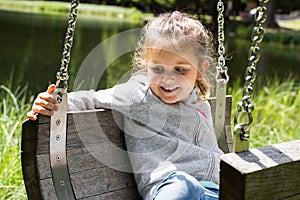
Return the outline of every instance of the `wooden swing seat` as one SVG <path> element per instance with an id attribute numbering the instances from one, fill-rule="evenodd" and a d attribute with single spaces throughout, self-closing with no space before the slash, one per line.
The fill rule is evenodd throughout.
<path id="1" fill-rule="evenodd" d="M 73 112 L 67 113 L 67 140 L 66 144 L 68 168 L 72 186 L 76 199 L 107 199 L 122 200 L 141 199 L 137 191 L 136 185 L 132 174 L 116 170 L 106 166 L 98 159 L 93 156 L 95 152 L 91 152 L 91 148 L 95 151 L 106 151 L 101 156 L 115 157 L 119 155 L 114 155 L 115 149 L 113 146 L 109 149 L 100 148 L 107 143 L 113 142 L 117 147 L 126 149 L 122 132 L 115 122 L 111 110 L 103 110 L 92 111 Z M 49 199 L 53 200 L 57 199 L 52 179 L 51 169 L 49 157 L 50 127 L 50 117 L 39 115 L 37 121 L 26 120 L 23 124 L 22 131 L 22 154 L 21 154 L 23 173 L 27 194 L 29 199 Z M 227 152 L 231 151 L 232 147 L 232 140 L 230 128 L 231 102 L 231 96 L 227 96 L 227 109 L 226 126 L 227 132 L 219 138 L 219 143 L 222 143 L 223 150 Z M 128 158 L 120 158 L 123 165 L 130 165 Z M 215 99 L 211 99 L 210 102 L 213 112 L 215 109 Z M 99 137 L 99 126 L 107 137 Z M 94 138 L 89 141 L 84 141 L 84 135 Z M 76 127 L 73 120 L 76 119 Z"/>
<path id="2" fill-rule="evenodd" d="M 293 141 L 282 143 L 249 150 L 244 152 L 226 154 L 221 157 L 220 172 L 220 184 L 219 199 L 224 200 L 300 200 L 300 140 Z"/>
<path id="3" fill-rule="evenodd" d="M 73 189 L 76 199 L 130 199 L 139 199 L 134 180 L 131 174 L 115 170 L 106 166 L 93 156 L 81 139 L 85 134 L 94 134 L 99 132 L 98 126 L 99 124 L 105 133 L 108 139 L 95 136 L 95 140 L 90 143 L 90 147 L 97 145 L 100 152 L 101 150 L 101 144 L 112 141 L 117 147 L 125 148 L 122 136 L 122 133 L 114 121 L 111 110 L 99 110 L 91 112 L 84 112 L 68 113 L 67 117 L 68 121 L 67 136 L 67 159 L 70 178 Z M 37 121 L 26 120 L 23 124 L 22 147 L 22 155 L 21 153 L 23 175 L 25 183 L 28 199 L 46 199 L 53 200 L 57 199 L 52 178 L 49 152 L 50 132 L 50 117 L 40 115 Z M 79 124 L 77 123 L 75 128 L 74 117 L 83 121 Z M 111 156 L 110 149 L 105 149 L 107 156 Z M 122 162 L 128 162 L 127 158 L 123 158 Z"/>
<path id="4" fill-rule="evenodd" d="M 119 155 L 117 149 L 126 150 L 123 133 L 114 119 L 112 111 L 103 109 L 94 111 L 71 112 L 67 114 L 66 145 L 56 145 L 66 151 L 66 163 L 63 167 L 63 176 L 69 179 L 57 179 L 57 175 L 61 176 L 57 166 L 53 167 L 53 157 L 50 144 L 50 117 L 39 115 L 37 121 L 26 120 L 23 124 L 22 129 L 21 159 L 23 175 L 28 199 L 38 200 L 43 199 L 55 200 L 59 199 L 102 200 L 140 200 L 133 174 L 125 171 L 119 170 L 117 166 L 126 166 L 129 170 L 130 164 L 127 154 Z M 300 200 L 300 140 L 246 151 L 239 153 L 227 153 L 232 151 L 233 145 L 230 122 L 231 116 L 231 96 L 226 97 L 225 121 L 224 128 L 222 122 L 218 124 L 217 129 L 223 129 L 222 134 L 217 137 L 219 146 L 226 154 L 221 156 L 220 169 L 220 186 L 219 199 L 232 200 L 254 199 L 259 200 L 274 199 L 283 199 Z M 70 53 L 77 13 L 78 0 L 72 2 L 62 61 Z M 216 105 L 216 99 L 210 99 L 213 118 Z M 62 62 L 60 74 L 65 74 L 68 63 Z M 222 0 L 218 3 L 220 17 L 224 9 Z M 60 155 L 55 153 L 59 168 L 61 168 Z M 266 1 L 260 1 L 261 7 L 265 7 Z M 51 141 L 59 140 L 59 137 L 53 137 Z M 115 160 L 107 165 L 104 161 Z M 264 19 L 259 17 L 259 26 Z M 219 36 L 219 43 L 225 42 Z M 99 134 L 99 127 L 101 127 L 103 134 Z M 223 20 L 218 21 L 222 26 L 223 31 Z M 256 44 L 260 43 L 261 40 L 256 40 Z M 222 102 L 218 108 L 223 107 Z M 57 120 L 56 125 L 61 123 Z M 253 34 L 256 38 L 258 35 Z M 222 120 L 221 116 L 218 121 Z"/>
<path id="5" fill-rule="evenodd" d="M 114 121 L 114 117 L 111 110 L 106 110 L 102 109 L 94 111 L 71 112 L 67 114 L 67 140 L 66 144 L 68 171 L 70 178 L 72 189 L 76 199 L 89 200 L 107 199 L 108 200 L 134 200 L 143 199 L 139 196 L 132 173 L 125 172 L 109 167 L 101 162 L 95 155 L 99 152 L 106 152 L 100 155 L 108 158 L 106 159 L 115 158 L 119 163 L 114 164 L 131 166 L 127 157 L 116 155 L 115 147 L 126 149 L 122 131 Z M 252 199 L 253 195 L 258 199 L 264 200 L 273 195 L 271 199 L 286 199 L 292 197 L 291 199 L 300 199 L 300 175 L 299 171 L 300 167 L 300 141 L 296 141 L 295 143 L 283 144 L 279 147 L 261 149 L 260 152 L 269 152 L 269 157 L 273 155 L 271 149 L 280 149 L 275 156 L 284 155 L 279 152 L 284 152 L 286 156 L 282 160 L 277 159 L 275 164 L 264 164 L 265 161 L 259 162 L 257 151 L 251 151 L 237 154 L 233 153 L 225 154 L 221 160 L 221 172 L 220 199 L 238 200 L 245 199 Z M 23 175 L 28 199 L 40 199 L 53 200 L 58 199 L 55 191 L 51 169 L 49 152 L 50 132 L 50 117 L 39 115 L 37 121 L 26 120 L 23 124 L 22 129 L 22 134 L 21 155 Z M 226 118 L 224 130 L 224 134 L 219 137 L 219 144 L 223 151 L 228 152 L 232 151 L 232 139 L 230 127 L 231 103 L 231 97 L 227 95 L 226 102 Z M 272 191 L 273 183 L 279 183 L 287 180 L 286 187 L 282 189 L 278 187 L 276 192 Z M 211 99 L 210 102 L 213 112 L 215 109 L 215 99 Z M 105 137 L 99 137 L 99 126 L 105 134 Z M 106 143 L 113 143 L 114 145 L 109 148 Z M 269 181 L 269 184 L 263 184 L 259 181 Z M 254 162 L 260 167 L 252 168 Z M 89 136 L 87 141 L 84 136 Z M 265 195 L 257 195 L 261 193 Z"/>

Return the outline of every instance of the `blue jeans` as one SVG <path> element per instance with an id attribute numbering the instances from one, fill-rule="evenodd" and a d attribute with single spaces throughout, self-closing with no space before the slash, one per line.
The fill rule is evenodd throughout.
<path id="1" fill-rule="evenodd" d="M 218 200 L 218 186 L 211 182 L 200 182 L 190 175 L 186 173 L 178 171 L 175 171 L 168 175 L 157 188 L 152 199 L 153 200 Z"/>

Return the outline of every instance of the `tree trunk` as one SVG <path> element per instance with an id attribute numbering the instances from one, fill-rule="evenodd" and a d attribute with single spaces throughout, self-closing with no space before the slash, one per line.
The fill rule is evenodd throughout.
<path id="1" fill-rule="evenodd" d="M 239 16 L 239 12 L 241 7 L 241 1 L 239 0 L 232 0 L 232 10 L 230 14 L 234 16 Z"/>
<path id="2" fill-rule="evenodd" d="M 268 14 L 267 15 L 267 19 L 264 25 L 265 27 L 274 28 L 279 28 L 279 26 L 275 19 L 276 10 L 277 6 L 277 1 L 275 0 L 269 0 L 269 2 L 267 4 L 267 10 Z"/>
<path id="3" fill-rule="evenodd" d="M 217 15 L 218 17 L 217 6 L 216 8 L 217 4 L 217 0 L 210 0 L 208 4 L 209 4 L 208 11 L 209 13 L 212 17 L 212 22 L 213 26 L 216 26 L 217 22 Z"/>

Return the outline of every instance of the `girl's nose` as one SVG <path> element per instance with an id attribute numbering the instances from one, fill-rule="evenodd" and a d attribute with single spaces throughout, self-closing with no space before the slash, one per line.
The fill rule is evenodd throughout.
<path id="1" fill-rule="evenodd" d="M 173 83 L 175 79 L 174 75 L 172 71 L 166 71 L 163 73 L 162 82 L 165 84 L 169 84 Z"/>

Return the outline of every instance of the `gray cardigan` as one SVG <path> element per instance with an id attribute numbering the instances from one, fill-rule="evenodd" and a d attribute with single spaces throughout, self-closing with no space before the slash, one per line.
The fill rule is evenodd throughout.
<path id="1" fill-rule="evenodd" d="M 140 194 L 144 199 L 148 199 L 151 195 L 157 186 L 167 175 L 173 171 L 183 171 L 193 176 L 198 180 L 207 180 L 219 183 L 219 158 L 222 152 L 217 146 L 217 142 L 212 125 L 212 120 L 210 107 L 207 101 L 203 102 L 197 94 L 198 88 L 194 89 L 187 100 L 174 105 L 166 104 L 153 94 L 149 88 L 148 79 L 145 75 L 136 75 L 125 83 L 117 85 L 110 89 L 95 91 L 94 90 L 73 92 L 69 94 L 69 110 L 76 110 L 104 108 L 115 110 L 121 113 L 124 117 L 124 127 L 125 139 L 128 153 Z"/>

